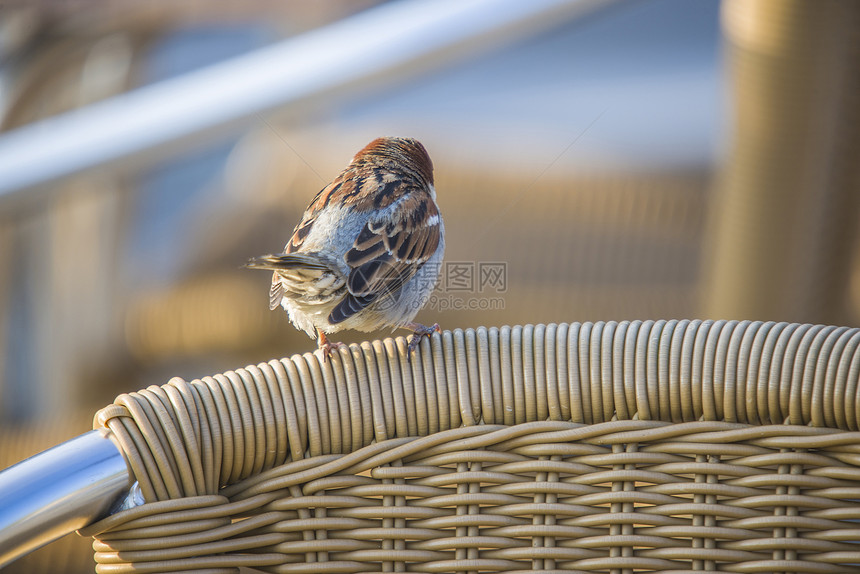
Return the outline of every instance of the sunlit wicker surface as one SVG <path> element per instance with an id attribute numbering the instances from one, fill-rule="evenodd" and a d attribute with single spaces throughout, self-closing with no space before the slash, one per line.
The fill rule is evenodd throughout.
<path id="1" fill-rule="evenodd" d="M 856 431 L 860 330 L 806 325 L 680 321 L 559 325 L 444 333 L 407 364 L 401 340 L 355 346 L 326 364 L 307 354 L 188 383 L 180 380 L 121 398 L 97 417 L 121 440 L 149 503 L 106 519 L 83 532 L 94 535 L 98 572 L 226 571 L 243 565 L 273 572 L 491 572 L 496 571 L 635 572 L 860 572 L 860 486 L 860 432 Z"/>

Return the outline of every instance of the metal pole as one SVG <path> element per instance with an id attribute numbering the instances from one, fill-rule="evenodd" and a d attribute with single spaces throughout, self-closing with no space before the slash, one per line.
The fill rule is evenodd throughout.
<path id="1" fill-rule="evenodd" d="M 612 0 L 405 0 L 386 4 L 244 56 L 97 103 L 87 107 L 17 129 L 0 138 L 0 200 L 14 198 L 24 189 L 41 186 L 82 171 L 141 154 L 163 157 L 183 146 L 235 131 L 254 120 L 255 115 L 286 106 L 295 114 L 321 104 L 321 98 L 354 89 L 360 83 L 378 90 L 394 72 L 414 72 L 458 56 L 529 34 L 605 5 Z"/>
<path id="2" fill-rule="evenodd" d="M 28 459 L 0 472 L 0 568 L 26 554 L 108 514 L 115 502 L 128 492 L 130 485 L 130 475 L 124 459 L 117 446 L 101 431 L 91 431 Z"/>

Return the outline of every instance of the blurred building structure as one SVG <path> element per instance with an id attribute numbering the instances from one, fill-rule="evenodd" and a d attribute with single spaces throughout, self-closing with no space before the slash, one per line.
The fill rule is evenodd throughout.
<path id="1" fill-rule="evenodd" d="M 857 230 L 860 219 L 860 5 L 834 0 L 820 2 L 727 0 L 723 7 L 723 21 L 728 44 L 728 73 L 732 106 L 729 152 L 710 211 L 711 232 L 706 263 L 704 313 L 712 316 L 836 324 L 857 324 L 859 287 L 857 265 Z"/>
<path id="2" fill-rule="evenodd" d="M 766 319 L 856 325 L 860 318 L 860 256 L 857 248 L 860 190 L 857 84 L 860 79 L 860 5 L 838 0 L 734 0 L 719 1 L 641 0 L 614 4 L 574 21 L 563 21 L 511 43 L 338 99 L 303 116 L 263 116 L 242 132 L 142 166 L 98 169 L 66 180 L 37 202 L 0 202 L 0 452 L 3 467 L 29 453 L 2 446 L 12 441 L 37 451 L 86 430 L 90 414 L 118 394 L 179 376 L 189 378 L 312 349 L 315 344 L 290 326 L 284 314 L 267 311 L 268 276 L 240 268 L 248 257 L 281 249 L 310 199 L 370 140 L 381 135 L 408 135 L 424 141 L 434 161 L 440 206 L 446 221 L 448 268 L 433 303 L 418 316 L 445 328 L 564 321 L 691 318 Z M 375 2 L 257 2 L 246 3 L 153 3 L 96 13 L 89 5 L 38 3 L 6 11 L 0 91 L 4 131 L 248 52 L 351 15 Z M 53 545 L 8 568 L 20 572 L 47 571 L 60 546 Z M 85 540 L 66 540 L 82 570 L 90 571 Z M 502 269 L 503 275 L 481 276 L 481 269 Z"/>

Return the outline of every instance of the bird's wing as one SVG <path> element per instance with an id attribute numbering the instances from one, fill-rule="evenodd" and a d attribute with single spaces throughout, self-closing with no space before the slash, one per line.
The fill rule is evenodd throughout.
<path id="1" fill-rule="evenodd" d="M 274 310 L 279 306 L 284 295 L 291 293 L 302 296 L 316 297 L 332 295 L 343 286 L 344 277 L 335 264 L 318 253 L 296 253 L 288 254 L 284 253 L 275 255 L 266 255 L 249 260 L 245 266 L 254 269 L 273 270 L 273 275 L 270 290 L 270 309 Z"/>
<path id="2" fill-rule="evenodd" d="M 281 303 L 285 291 L 283 285 L 277 272 L 273 272 L 272 281 L 269 294 L 270 296 L 269 307 L 270 311 L 276 309 Z"/>
<path id="3" fill-rule="evenodd" d="M 409 194 L 421 192 L 411 184 L 405 183 L 391 169 L 380 166 L 369 166 L 351 163 L 328 185 L 319 192 L 313 199 L 295 228 L 291 237 L 285 248 L 285 253 L 296 253 L 300 250 L 313 225 L 322 211 L 331 205 L 352 207 L 360 211 L 385 209 Z M 425 190 L 423 194 L 429 198 Z"/>
<path id="4" fill-rule="evenodd" d="M 397 290 L 417 273 L 436 251 L 441 241 L 441 219 L 436 205 L 429 193 L 423 187 L 404 191 L 404 196 L 393 204 L 391 210 L 384 210 L 377 216 L 370 219 L 359 234 L 352 247 L 345 255 L 345 260 L 350 269 L 347 281 L 348 294 L 332 311 L 329 317 L 329 323 L 337 324 L 356 314 L 376 300 Z M 436 273 L 429 280 L 435 280 Z"/>
<path id="5" fill-rule="evenodd" d="M 327 206 L 333 195 L 341 189 L 348 174 L 345 170 L 334 180 L 320 191 L 311 202 L 299 222 L 295 227 L 291 236 L 284 249 L 284 254 L 296 254 L 309 234 L 312 227 L 322 209 Z M 287 291 L 281 276 L 276 269 L 284 269 L 283 265 L 276 265 L 270 268 L 275 269 L 272 277 L 269 306 L 270 310 L 277 309 Z M 255 267 L 249 263 L 248 267 Z M 256 268 L 262 268 L 259 264 Z"/>
<path id="6" fill-rule="evenodd" d="M 338 191 L 343 185 L 345 173 L 341 173 L 338 177 L 319 192 L 313 199 L 304 213 L 301 220 L 296 226 L 290 239 L 285 246 L 284 252 L 288 254 L 297 252 L 301 247 L 308 234 L 322 209 L 326 206 L 331 199 L 332 195 Z"/>

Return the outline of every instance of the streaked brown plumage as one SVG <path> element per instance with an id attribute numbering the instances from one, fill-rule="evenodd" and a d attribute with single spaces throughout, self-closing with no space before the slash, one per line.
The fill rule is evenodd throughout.
<path id="1" fill-rule="evenodd" d="M 438 325 L 427 327 L 411 321 L 431 294 L 439 275 L 444 249 L 444 225 L 435 200 L 432 162 L 423 146 L 413 138 L 377 138 L 359 151 L 347 167 L 313 199 L 281 254 L 264 256 L 250 260 L 247 267 L 273 270 L 269 308 L 284 307 L 292 323 L 312 337 L 316 334 L 320 347 L 327 354 L 341 344 L 329 342 L 326 335 L 345 329 L 371 331 L 385 327 L 406 327 L 414 332 L 409 348 L 413 351 L 422 337 L 438 329 Z"/>

